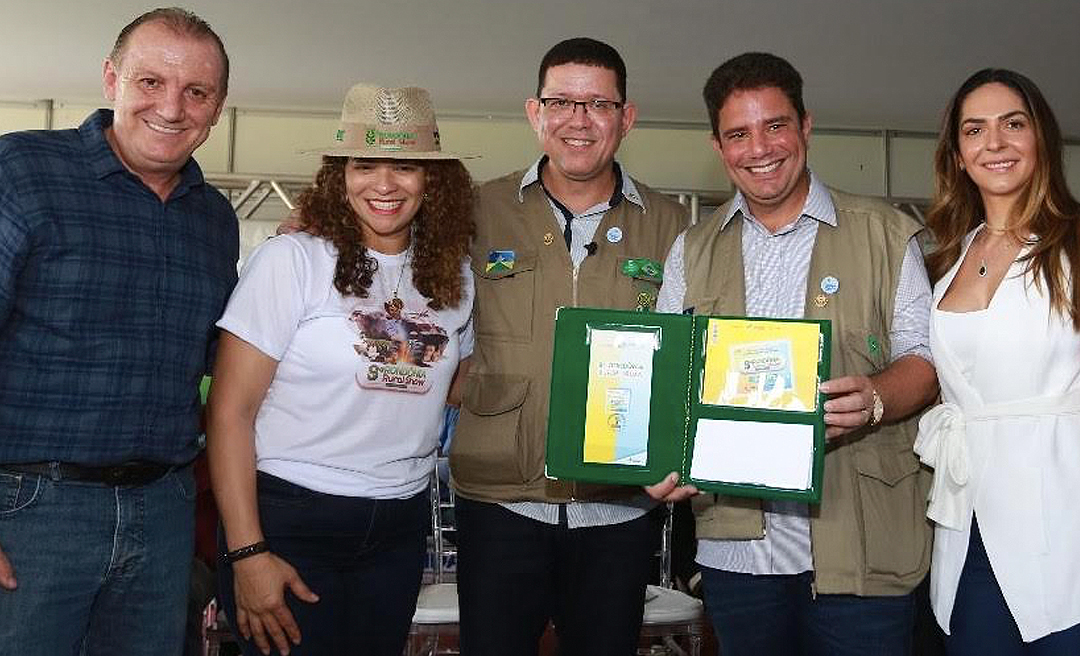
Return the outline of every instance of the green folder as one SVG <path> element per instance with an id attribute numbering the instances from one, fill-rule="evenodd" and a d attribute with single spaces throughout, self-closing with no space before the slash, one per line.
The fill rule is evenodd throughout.
<path id="1" fill-rule="evenodd" d="M 681 484 L 691 483 L 702 491 L 752 497 L 820 502 L 825 441 L 824 400 L 819 384 L 830 377 L 830 321 L 698 316 L 585 308 L 559 308 L 556 319 L 545 471 L 550 478 L 633 485 L 654 485 L 672 471 L 679 472 Z"/>

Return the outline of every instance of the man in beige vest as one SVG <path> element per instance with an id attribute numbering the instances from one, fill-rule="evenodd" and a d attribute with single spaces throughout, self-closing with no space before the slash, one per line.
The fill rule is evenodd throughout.
<path id="1" fill-rule="evenodd" d="M 716 149 L 738 194 L 708 220 L 692 227 L 677 239 L 666 262 L 658 310 L 707 314 L 831 319 L 833 379 L 823 383 L 828 441 L 821 505 L 739 499 L 710 494 L 694 496 L 698 551 L 707 606 L 725 656 L 751 654 L 908 655 L 911 647 L 915 587 L 928 571 L 931 533 L 924 516 L 928 480 L 912 452 L 916 414 L 937 395 L 937 383 L 928 348 L 930 288 L 915 235 L 921 226 L 884 202 L 828 189 L 807 168 L 806 157 L 811 121 L 801 100 L 802 77 L 787 61 L 766 53 L 748 53 L 729 60 L 714 71 L 704 89 Z M 677 487 L 673 474 L 649 491 L 657 498 L 678 499 L 695 493 L 692 487 Z"/>
<path id="2" fill-rule="evenodd" d="M 531 167 L 484 184 L 480 189 L 472 263 L 476 284 L 475 346 L 464 385 L 462 408 L 451 451 L 452 478 L 458 495 L 458 582 L 462 654 L 473 656 L 534 655 L 549 620 L 554 620 L 562 654 L 626 656 L 636 650 L 652 553 L 658 544 L 653 502 L 633 488 L 599 488 L 549 480 L 544 476 L 545 442 L 555 311 L 560 305 L 652 309 L 658 289 L 657 281 L 627 276 L 626 260 L 641 258 L 661 262 L 686 222 L 685 209 L 633 179 L 613 159 L 621 141 L 634 124 L 636 109 L 627 99 L 624 61 L 612 47 L 592 39 L 574 38 L 553 46 L 541 63 L 536 97 L 526 100 L 525 110 L 545 154 Z"/>

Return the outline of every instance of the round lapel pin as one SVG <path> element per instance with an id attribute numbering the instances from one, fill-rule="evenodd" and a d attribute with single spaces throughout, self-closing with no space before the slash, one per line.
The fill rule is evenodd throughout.
<path id="1" fill-rule="evenodd" d="M 554 241 L 554 237 L 551 232 L 547 232 L 543 237 L 543 242 L 545 246 L 551 246 Z"/>
<path id="2" fill-rule="evenodd" d="M 813 300 L 813 304 L 818 308 L 823 308 L 827 306 L 829 302 L 829 298 L 824 294 L 817 294 Z"/>
<path id="3" fill-rule="evenodd" d="M 830 275 L 825 277 L 821 280 L 820 287 L 823 292 L 830 295 L 835 294 L 839 288 L 839 280 L 835 277 Z"/>
<path id="4" fill-rule="evenodd" d="M 606 233 L 606 238 L 609 243 L 617 243 L 621 241 L 623 237 L 623 233 L 621 229 L 616 226 L 608 229 Z"/>

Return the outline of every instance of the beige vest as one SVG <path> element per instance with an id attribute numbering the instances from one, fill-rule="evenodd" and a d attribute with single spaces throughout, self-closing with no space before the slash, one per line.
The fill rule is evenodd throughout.
<path id="1" fill-rule="evenodd" d="M 932 530 L 924 515 L 930 478 L 912 452 L 918 417 L 899 423 L 859 431 L 828 443 L 825 457 L 822 503 L 811 508 L 812 551 L 817 592 L 829 594 L 888 595 L 907 594 L 920 582 L 928 569 Z M 809 267 L 804 314 L 806 318 L 832 320 L 831 376 L 875 375 L 890 363 L 889 331 L 900 270 L 908 241 L 920 228 L 915 221 L 883 202 L 830 190 L 836 210 L 837 227 L 820 223 Z M 743 221 L 736 216 L 721 230 L 724 206 L 709 220 L 690 229 L 685 240 L 685 273 L 687 289 L 683 305 L 698 314 L 745 315 L 745 287 L 741 234 Z M 699 495 L 694 501 L 698 538 L 761 539 L 764 534 L 764 520 L 759 500 L 711 495 Z M 821 293 L 820 280 L 831 275 L 839 281 L 839 289 L 822 308 L 814 299 Z"/>
<path id="2" fill-rule="evenodd" d="M 476 290 L 474 321 L 476 341 L 464 387 L 462 409 L 452 444 L 450 460 L 454 485 L 459 494 L 479 501 L 500 502 L 527 500 L 561 502 L 577 499 L 619 498 L 641 489 L 602 487 L 548 480 L 544 475 L 545 449 L 555 310 L 561 306 L 576 306 L 633 309 L 638 303 L 639 288 L 620 269 L 628 258 L 648 258 L 662 262 L 675 238 L 687 224 L 687 209 L 635 181 L 646 209 L 624 199 L 604 216 L 596 232 L 597 251 L 582 262 L 575 280 L 572 262 L 548 201 L 539 183 L 524 189 L 524 203 L 517 199 L 523 172 L 517 172 L 482 185 L 476 214 L 477 232 L 471 251 Z M 491 251 L 514 251 L 512 269 L 486 271 Z M 621 239 L 614 242 L 606 238 L 610 228 L 621 230 Z"/>

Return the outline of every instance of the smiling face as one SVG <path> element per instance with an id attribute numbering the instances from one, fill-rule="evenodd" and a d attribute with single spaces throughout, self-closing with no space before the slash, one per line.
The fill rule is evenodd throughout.
<path id="1" fill-rule="evenodd" d="M 569 115 L 559 115 L 542 106 L 536 98 L 526 101 L 526 113 L 544 151 L 550 159 L 544 173 L 553 177 L 555 183 L 608 181 L 612 171 L 612 163 L 621 141 L 631 128 L 637 111 L 631 102 L 609 113 L 587 110 L 582 106 L 575 106 Z M 543 98 L 563 98 L 575 101 L 608 100 L 624 101 L 618 90 L 616 72 L 603 67 L 572 63 L 549 67 L 541 92 Z"/>
<path id="2" fill-rule="evenodd" d="M 965 98 L 961 106 L 957 137 L 959 155 L 962 166 L 979 190 L 987 210 L 1003 201 L 1011 205 L 1021 193 L 1032 178 L 1036 166 L 1037 152 L 1036 136 L 1031 117 L 1022 97 L 1008 86 L 995 82 L 978 87 Z"/>
<path id="3" fill-rule="evenodd" d="M 346 163 L 344 175 L 346 198 L 359 219 L 365 246 L 381 253 L 390 254 L 400 253 L 409 246 L 411 224 L 421 206 L 425 184 L 425 172 L 419 164 L 407 160 L 365 159 L 352 158 Z"/>
<path id="4" fill-rule="evenodd" d="M 157 21 L 140 25 L 130 36 L 119 62 L 105 61 L 103 75 L 104 95 L 114 103 L 114 120 L 106 135 L 110 144 L 126 167 L 159 193 L 170 190 L 178 173 L 196 148 L 204 142 L 220 114 L 224 100 L 221 84 L 224 66 L 213 40 L 182 35 Z"/>
<path id="5" fill-rule="evenodd" d="M 809 115 L 800 123 L 796 110 L 786 95 L 775 86 L 755 89 L 733 91 L 724 101 L 718 112 L 719 139 L 713 137 L 713 146 L 723 161 L 729 177 L 745 198 L 754 217 L 774 231 L 797 218 L 809 189 L 809 175 L 806 168 L 807 146 L 811 125 Z"/>

